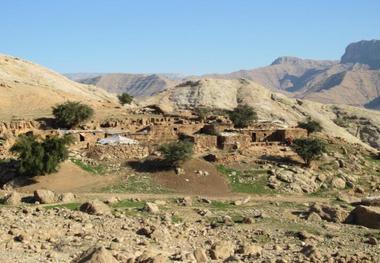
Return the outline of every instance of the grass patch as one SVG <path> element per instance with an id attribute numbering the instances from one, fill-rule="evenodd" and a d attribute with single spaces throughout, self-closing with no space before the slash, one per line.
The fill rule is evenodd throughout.
<path id="1" fill-rule="evenodd" d="M 144 207 L 145 203 L 146 202 L 141 201 L 123 200 L 121 201 L 116 203 L 111 206 L 114 208 L 133 208 L 142 209 Z"/>
<path id="2" fill-rule="evenodd" d="M 168 193 L 171 191 L 167 189 L 154 183 L 151 177 L 152 176 L 142 175 L 136 175 L 134 176 L 130 176 L 126 181 L 120 182 L 114 185 L 106 187 L 102 189 L 103 192 L 120 193 L 126 193 L 124 192 L 133 193 L 154 193 L 152 194 Z"/>
<path id="3" fill-rule="evenodd" d="M 221 210 L 229 209 L 234 207 L 234 205 L 233 204 L 229 202 L 213 201 L 212 201 L 210 205 L 211 208 L 213 208 Z"/>
<path id="4" fill-rule="evenodd" d="M 98 164 L 100 165 L 94 166 L 93 166 L 89 164 L 85 163 L 80 160 L 76 159 L 70 159 L 71 161 L 72 162 L 78 166 L 82 169 L 92 174 L 101 175 L 105 174 L 107 170 L 107 167 L 104 165 Z"/>
<path id="5" fill-rule="evenodd" d="M 218 171 L 225 175 L 229 182 L 231 187 L 234 192 L 246 193 L 261 194 L 273 194 L 276 192 L 268 187 L 267 186 L 267 175 L 268 171 L 260 169 L 253 169 L 241 171 L 226 167 L 222 165 L 217 166 Z"/>
<path id="6" fill-rule="evenodd" d="M 173 223 L 179 223 L 183 222 L 183 218 L 179 217 L 181 216 L 173 215 L 171 218 Z"/>
<path id="7" fill-rule="evenodd" d="M 79 203 L 66 203 L 68 204 L 63 204 L 55 205 L 45 206 L 45 209 L 64 208 L 71 210 L 79 210 L 79 208 L 81 204 Z"/>

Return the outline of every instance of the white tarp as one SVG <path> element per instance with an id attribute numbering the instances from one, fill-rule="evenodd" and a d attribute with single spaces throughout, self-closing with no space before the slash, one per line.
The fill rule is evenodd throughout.
<path id="1" fill-rule="evenodd" d="M 138 141 L 132 139 L 119 135 L 113 135 L 113 136 L 102 139 L 97 142 L 104 145 L 124 144 L 132 145 L 134 144 L 138 144 Z"/>

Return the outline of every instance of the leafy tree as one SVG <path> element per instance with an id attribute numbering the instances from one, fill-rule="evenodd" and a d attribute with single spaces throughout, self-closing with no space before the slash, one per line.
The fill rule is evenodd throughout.
<path id="1" fill-rule="evenodd" d="M 240 128 L 244 128 L 250 125 L 255 121 L 257 121 L 257 114 L 253 108 L 247 105 L 240 105 L 234 109 L 229 115 L 230 118 L 236 127 Z"/>
<path id="2" fill-rule="evenodd" d="M 47 138 L 41 142 L 36 136 L 30 135 L 21 135 L 11 149 L 12 152 L 18 154 L 19 165 L 18 166 L 18 174 L 26 176 L 34 176 L 48 174 L 57 171 L 58 164 L 60 163 L 68 158 L 68 145 L 73 142 L 71 136 L 58 137 L 56 136 Z"/>
<path id="3" fill-rule="evenodd" d="M 191 158 L 193 154 L 193 143 L 185 140 L 186 141 L 173 142 L 164 144 L 160 146 L 159 151 L 162 152 L 166 162 L 171 166 L 176 166 L 180 164 L 182 162 Z"/>
<path id="4" fill-rule="evenodd" d="M 68 101 L 53 108 L 53 114 L 55 117 L 56 123 L 59 127 L 66 128 L 72 128 L 89 119 L 94 115 L 94 110 L 90 106 L 83 104 L 79 102 Z"/>
<path id="5" fill-rule="evenodd" d="M 292 149 L 304 160 L 306 165 L 310 167 L 311 166 L 311 162 L 321 155 L 322 153 L 326 151 L 326 146 L 325 142 L 319 139 L 306 138 L 304 139 L 295 139 L 291 145 Z"/>
<path id="6" fill-rule="evenodd" d="M 322 131 L 322 127 L 320 123 L 316 121 L 309 119 L 304 122 L 299 122 L 298 125 L 299 128 L 302 128 L 307 130 L 308 135 L 312 134 L 310 133 L 318 132 Z"/>
<path id="7" fill-rule="evenodd" d="M 119 95 L 118 96 L 119 102 L 123 105 L 127 104 L 131 104 L 131 103 L 133 100 L 133 96 L 132 96 L 127 93 L 123 93 Z"/>

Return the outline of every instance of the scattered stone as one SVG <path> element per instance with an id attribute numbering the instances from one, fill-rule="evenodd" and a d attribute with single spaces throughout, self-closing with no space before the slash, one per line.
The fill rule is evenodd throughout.
<path id="1" fill-rule="evenodd" d="M 178 175 L 185 175 L 185 170 L 183 168 L 177 167 L 175 169 L 175 173 Z"/>

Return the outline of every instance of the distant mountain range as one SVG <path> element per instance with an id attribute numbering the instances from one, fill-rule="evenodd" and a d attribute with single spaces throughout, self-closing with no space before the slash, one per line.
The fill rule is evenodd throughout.
<path id="1" fill-rule="evenodd" d="M 284 93 L 291 97 L 306 99 L 326 103 L 351 105 L 380 110 L 380 40 L 372 40 L 368 41 L 364 40 L 348 45 L 340 61 L 313 60 L 294 57 L 279 57 L 268 66 L 250 70 L 242 70 L 226 74 L 212 74 L 198 77 L 177 75 L 157 74 L 148 75 L 143 74 L 69 74 L 65 76 L 82 83 L 93 84 L 114 93 L 126 92 L 138 97 L 154 95 L 180 83 L 188 79 L 214 78 L 229 79 L 237 79 L 244 78 L 260 84 L 272 90 Z"/>

